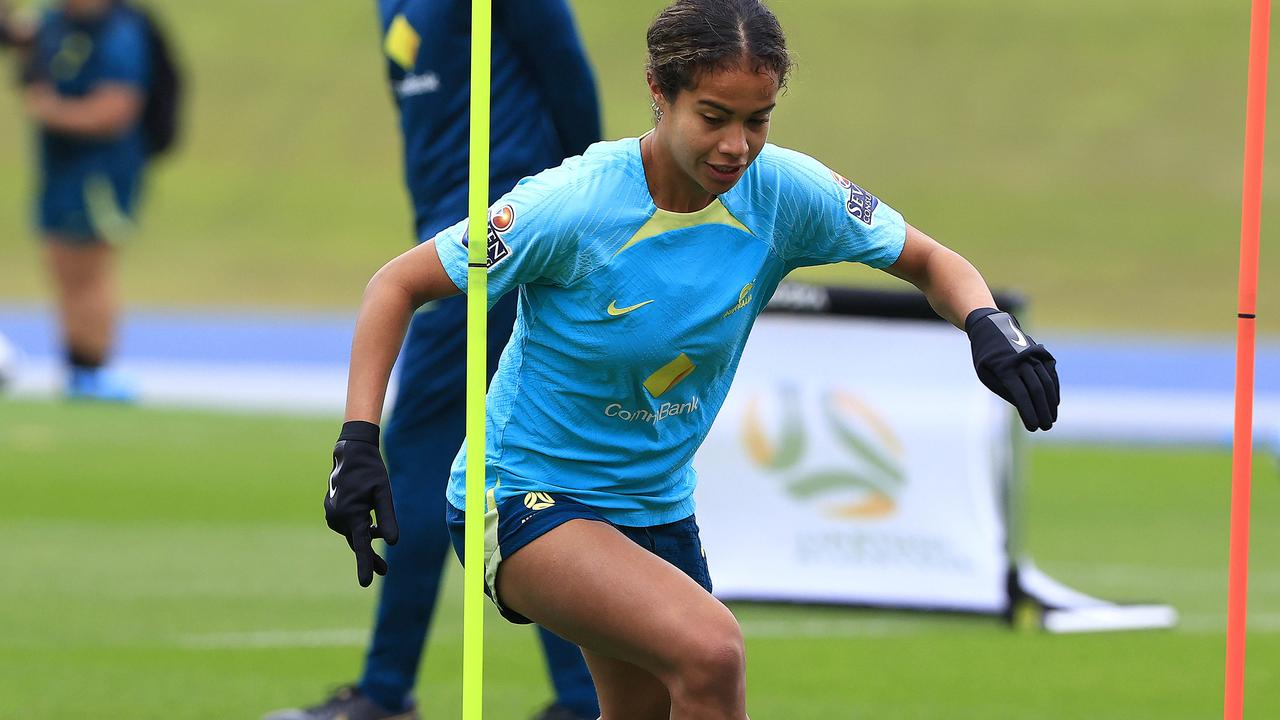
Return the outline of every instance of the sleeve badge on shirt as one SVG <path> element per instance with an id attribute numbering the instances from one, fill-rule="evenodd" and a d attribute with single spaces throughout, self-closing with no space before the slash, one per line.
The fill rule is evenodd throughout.
<path id="1" fill-rule="evenodd" d="M 388 28 L 384 41 L 383 47 L 385 54 L 405 71 L 411 71 L 415 66 L 421 41 L 421 37 L 404 15 L 400 14 L 395 17 Z"/>
<path id="2" fill-rule="evenodd" d="M 516 218 L 514 208 L 509 205 L 505 205 L 490 214 L 487 232 L 488 245 L 487 250 L 487 268 L 492 268 L 511 255 L 510 249 L 501 235 L 513 227 Z M 469 247 L 468 235 L 464 233 L 462 243 L 464 247 Z"/>
<path id="3" fill-rule="evenodd" d="M 853 217 L 866 225 L 871 226 L 874 213 L 879 204 L 879 200 L 872 194 L 838 173 L 832 171 L 833 177 L 843 189 L 849 191 L 849 196 L 845 204 L 847 212 Z"/>

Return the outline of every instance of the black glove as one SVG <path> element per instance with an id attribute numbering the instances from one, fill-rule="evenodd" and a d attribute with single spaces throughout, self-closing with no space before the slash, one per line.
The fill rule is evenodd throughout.
<path id="1" fill-rule="evenodd" d="M 1057 418 L 1060 391 L 1055 359 L 1044 347 L 1023 333 L 1014 316 L 993 308 L 981 308 L 971 312 L 966 319 L 965 328 L 970 340 L 974 365 L 981 382 L 993 392 L 1015 406 L 1027 431 L 1049 430 Z"/>
<path id="2" fill-rule="evenodd" d="M 371 585 L 373 574 L 386 575 L 387 563 L 372 549 L 372 538 L 380 538 L 393 545 L 398 541 L 398 529 L 388 475 L 378 446 L 379 430 L 377 425 L 362 421 L 349 421 L 344 424 L 333 452 L 333 466 L 324 502 L 327 524 L 331 529 L 345 537 L 356 556 L 358 582 L 364 587 Z M 376 512 L 377 525 L 371 522 L 370 511 Z"/>

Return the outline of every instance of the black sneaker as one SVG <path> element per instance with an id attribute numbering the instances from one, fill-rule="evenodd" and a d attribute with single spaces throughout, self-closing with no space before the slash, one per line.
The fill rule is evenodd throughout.
<path id="1" fill-rule="evenodd" d="M 597 720 L 596 716 L 583 716 L 568 708 L 557 703 L 553 703 L 545 708 L 538 714 L 533 717 L 532 720 Z"/>
<path id="2" fill-rule="evenodd" d="M 265 715 L 263 720 L 419 720 L 416 709 L 412 708 L 399 713 L 388 710 L 366 696 L 354 685 L 338 688 L 324 703 L 311 707 L 280 710 Z"/>

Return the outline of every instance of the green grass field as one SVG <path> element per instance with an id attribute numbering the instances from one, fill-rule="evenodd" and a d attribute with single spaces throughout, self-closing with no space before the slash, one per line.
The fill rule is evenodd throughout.
<path id="1" fill-rule="evenodd" d="M 773 141 L 811 153 L 873 190 L 923 229 L 972 258 L 994 286 L 1030 292 L 1038 324 L 1057 328 L 1226 334 L 1233 326 L 1249 2 L 1174 0 L 1051 2 L 1047 0 L 773 0 L 799 64 L 773 124 Z M 0 720 L 92 718 L 256 718 L 269 709 L 310 701 L 359 672 L 375 592 L 358 588 L 346 544 L 324 526 L 320 502 L 336 421 L 0 401 Z M 1039 446 L 1033 450 L 1026 511 L 1029 547 L 1043 569 L 1071 585 L 1106 598 L 1171 601 L 1184 616 L 1176 631 L 1059 637 L 1013 632 L 990 619 L 784 606 L 736 605 L 748 641 L 751 709 L 757 719 L 1191 720 L 1221 715 L 1230 458 L 1218 451 Z M 409 243 L 409 209 L 401 183 L 398 134 L 382 73 L 373 3 L 332 0 L 149 0 L 170 21 L 192 76 L 186 144 L 152 174 L 142 229 L 123 257 L 124 292 L 132 304 L 353 309 L 370 273 Z M 1247 702 L 1249 718 L 1280 717 L 1280 472 L 1268 457 L 1257 464 Z M 637 135 L 649 127 L 643 75 L 643 28 L 664 2 L 573 1 L 603 95 L 607 138 Z M 37 246 L 28 238 L 29 138 L 15 94 L 0 90 L 0 304 L 45 296 Z M 520 720 L 550 695 L 533 634 L 489 614 L 486 717 Z M 460 715 L 461 573 L 451 572 L 419 685 L 426 718 Z M 1280 333 L 1280 269 L 1263 253 L 1259 321 L 1263 332 Z M 879 273 L 833 266 L 806 272 L 808 279 L 838 283 L 894 283 Z M 1280 207 L 1274 152 L 1265 185 L 1264 232 Z"/>
<path id="2" fill-rule="evenodd" d="M 1057 327 L 1229 333 L 1233 327 L 1249 3 L 1176 0 L 1059 3 L 1046 0 L 908 0 L 773 0 L 799 62 L 793 81 L 775 118 L 773 140 L 815 154 L 903 210 L 909 220 L 974 259 L 994 285 L 1031 292 L 1040 323 Z M 408 208 L 400 182 L 399 143 L 377 49 L 374 3 L 331 0 L 152 0 L 173 25 L 193 76 L 189 132 L 181 154 L 154 172 L 144 226 L 127 254 L 124 270 L 129 301 L 155 305 L 263 305 L 352 308 L 371 272 L 409 242 Z M 626 3 L 574 1 L 598 75 L 609 138 L 645 131 L 649 116 L 642 77 L 644 28 L 663 0 Z M 29 142 L 14 94 L 0 92 L 0 251 L 0 301 L 37 298 L 44 294 L 36 247 L 26 239 Z M 1280 332 L 1280 296 L 1268 292 L 1280 274 L 1263 256 L 1259 322 L 1263 331 Z M 810 277 L 833 282 L 894 282 L 878 274 L 842 267 L 811 272 Z M 1280 183 L 1268 182 L 1264 218 L 1279 210 Z"/>
<path id="3" fill-rule="evenodd" d="M 5 547 L 0 560 L 0 718 L 24 720 L 86 718 L 255 718 L 268 709 L 308 701 L 358 672 L 375 592 L 357 587 L 350 552 L 323 524 L 320 500 L 334 425 L 333 421 L 0 401 L 0 531 Z M 1039 446 L 1032 454 L 1028 507 L 1029 546 L 1044 569 L 1082 590 L 1117 599 L 1169 601 L 1179 607 L 1184 621 L 1176 631 L 1072 636 L 1012 632 L 993 620 L 808 607 L 735 605 L 748 640 L 750 708 L 756 718 L 1013 719 L 1204 719 L 1221 714 L 1229 458 L 1224 452 Z M 1280 493 L 1270 457 L 1257 465 L 1247 709 L 1254 718 L 1280 717 Z M 532 631 L 506 624 L 490 613 L 487 650 L 487 717 L 521 719 L 549 695 Z M 420 696 L 428 717 L 458 717 L 460 705 L 460 572 L 447 585 L 423 669 Z"/>

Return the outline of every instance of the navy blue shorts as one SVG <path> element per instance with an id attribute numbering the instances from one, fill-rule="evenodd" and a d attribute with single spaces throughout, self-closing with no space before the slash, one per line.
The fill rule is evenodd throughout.
<path id="1" fill-rule="evenodd" d="M 710 593 L 712 586 L 696 520 L 692 515 L 682 520 L 657 526 L 643 527 L 621 526 L 610 522 L 590 507 L 562 495 L 530 492 L 522 497 L 507 498 L 495 509 L 491 508 L 485 515 L 485 591 L 504 617 L 513 623 L 526 624 L 533 622 L 502 605 L 493 588 L 500 563 L 534 540 L 569 520 L 584 519 L 603 522 L 614 527 L 634 542 L 682 571 Z M 463 560 L 465 513 L 449 503 L 446 510 L 448 524 L 454 548 L 459 560 Z"/>

